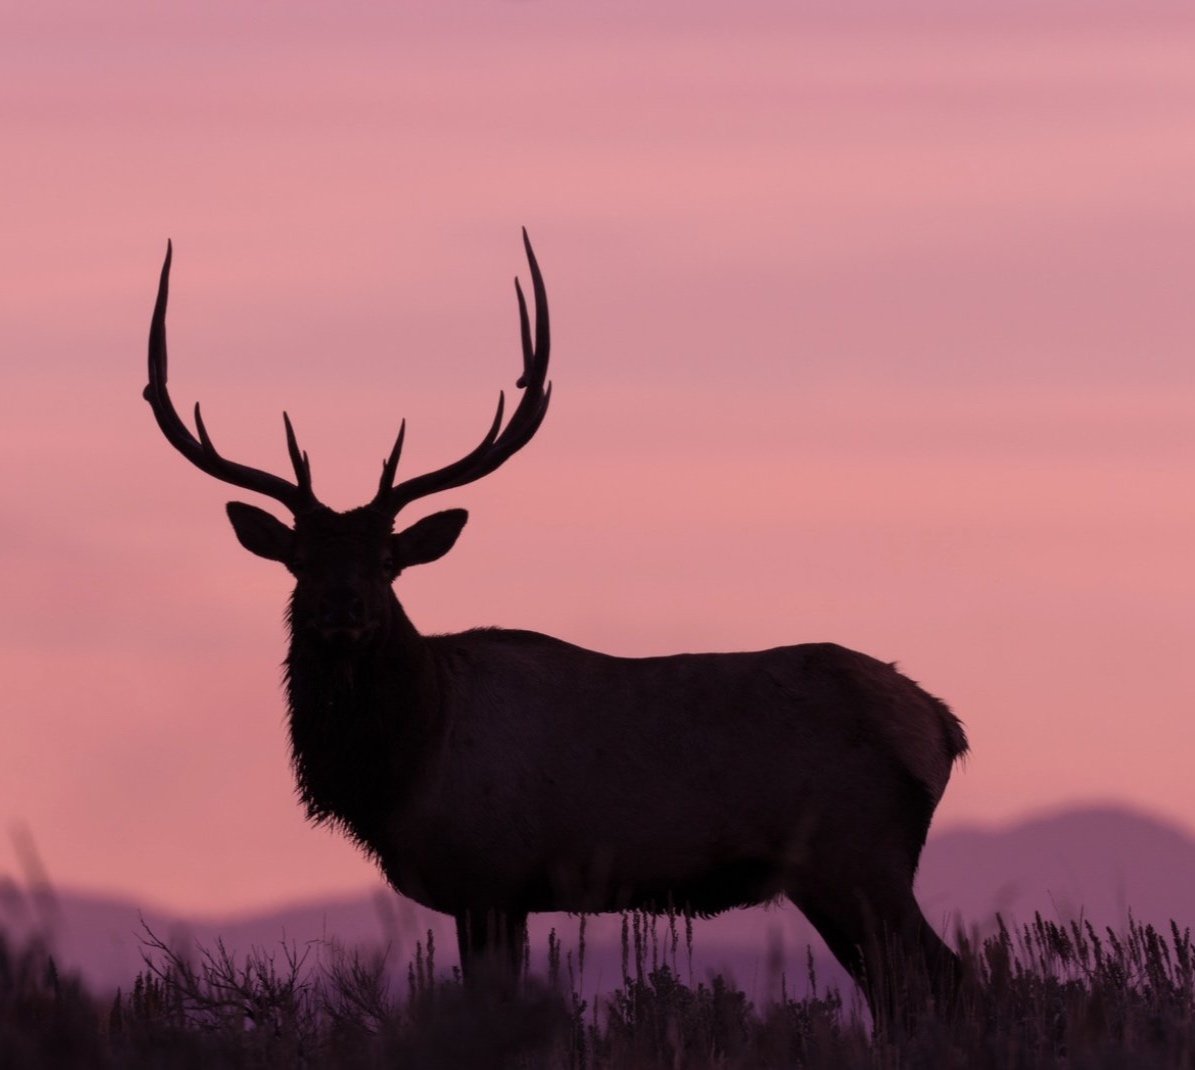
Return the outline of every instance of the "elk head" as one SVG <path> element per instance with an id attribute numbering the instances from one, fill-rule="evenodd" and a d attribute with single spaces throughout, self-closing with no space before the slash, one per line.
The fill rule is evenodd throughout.
<path id="1" fill-rule="evenodd" d="M 525 229 L 523 239 L 531 274 L 535 311 L 534 337 L 522 288 L 515 278 L 525 368 L 516 385 L 525 391 L 509 421 L 503 426 L 505 400 L 502 392 L 488 433 L 472 451 L 450 465 L 395 483 L 405 432 L 405 419 L 383 467 L 377 493 L 368 504 L 340 514 L 321 503 L 313 492 L 309 456 L 300 449 L 288 414 L 282 414 L 294 481 L 226 459 L 215 449 L 196 403 L 194 412 L 196 435 L 177 414 L 167 390 L 166 312 L 173 246 L 168 242 L 149 337 L 149 382 L 143 392 L 166 439 L 196 467 L 222 481 L 272 498 L 287 508 L 295 518 L 292 528 L 262 509 L 240 502 L 228 502 L 227 512 L 239 542 L 253 554 L 283 563 L 297 580 L 291 609 L 293 629 L 335 644 L 350 644 L 373 635 L 384 619 L 392 582 L 405 568 L 439 559 L 453 546 L 468 517 L 462 508 L 435 513 L 398 532 L 392 531 L 398 511 L 419 498 L 473 482 L 495 470 L 532 438 L 545 416 L 552 388 L 546 381 L 550 348 L 548 308 L 544 284 Z"/>

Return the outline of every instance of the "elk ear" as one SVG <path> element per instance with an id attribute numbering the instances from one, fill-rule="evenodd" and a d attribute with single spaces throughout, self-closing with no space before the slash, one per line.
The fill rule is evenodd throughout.
<path id="1" fill-rule="evenodd" d="M 449 551 L 455 543 L 468 517 L 467 511 L 462 509 L 452 509 L 433 514 L 417 522 L 405 530 L 390 536 L 390 549 L 396 572 L 408 566 L 431 562 L 441 557 Z"/>
<path id="2" fill-rule="evenodd" d="M 286 563 L 291 557 L 294 532 L 270 513 L 254 506 L 238 502 L 229 502 L 226 507 L 227 514 L 241 545 L 255 555 L 268 559 Z"/>

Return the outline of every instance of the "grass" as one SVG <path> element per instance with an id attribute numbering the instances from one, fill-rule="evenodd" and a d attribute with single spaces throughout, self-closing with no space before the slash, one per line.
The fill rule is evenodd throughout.
<path id="1" fill-rule="evenodd" d="M 57 969 L 53 959 L 37 942 L 18 947 L 0 937 L 0 1065 L 7 1067 L 257 1067 L 566 1068 L 570 1070 L 795 1067 L 1139 1068 L 1195 1066 L 1195 956 L 1189 931 L 1131 923 L 1125 934 L 1042 919 L 961 942 L 967 977 L 957 1011 L 948 1021 L 930 1014 L 900 1016 L 905 1024 L 875 1036 L 854 995 L 819 989 L 810 965 L 809 990 L 797 998 L 781 976 L 777 997 L 757 1007 L 725 977 L 682 981 L 676 926 L 633 916 L 624 919 L 621 986 L 597 1001 L 580 998 L 585 953 L 584 928 L 575 948 L 549 937 L 547 976 L 529 981 L 516 993 L 500 985 L 465 990 L 458 977 L 438 971 L 431 935 L 397 977 L 384 956 L 366 957 L 323 944 L 235 958 L 220 942 L 189 959 L 146 931 L 146 967 L 129 990 L 103 1000 Z"/>

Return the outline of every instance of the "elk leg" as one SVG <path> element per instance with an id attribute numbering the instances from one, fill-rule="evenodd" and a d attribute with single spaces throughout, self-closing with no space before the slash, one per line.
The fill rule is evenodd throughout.
<path id="1" fill-rule="evenodd" d="M 817 909 L 803 898 L 790 897 L 821 937 L 837 961 L 848 973 L 854 981 L 866 990 L 866 970 L 860 946 L 851 939 L 847 932 L 828 915 Z"/>
<path id="2" fill-rule="evenodd" d="M 505 948 L 511 967 L 512 974 L 516 979 L 523 975 L 529 956 L 527 918 L 526 913 L 505 913 L 503 917 L 505 928 Z"/>
<path id="3" fill-rule="evenodd" d="M 892 889 L 887 881 L 886 886 L 881 892 L 854 884 L 854 894 L 838 895 L 803 888 L 791 890 L 789 897 L 815 927 L 835 957 L 862 987 L 877 1026 L 914 1016 L 931 993 L 939 1010 L 950 1011 L 959 981 L 959 963 L 956 955 L 947 947 L 924 918 L 910 888 Z"/>
<path id="4" fill-rule="evenodd" d="M 527 940 L 527 914 L 503 912 L 492 909 L 465 910 L 455 916 L 462 974 L 466 983 L 473 984 L 481 974 L 499 975 L 517 981 L 523 967 Z"/>
<path id="5" fill-rule="evenodd" d="M 906 1027 L 932 1003 L 933 1013 L 939 1017 L 950 1017 L 957 1009 L 962 970 L 959 958 L 940 938 L 925 918 L 909 887 L 876 926 L 878 955 L 874 972 L 880 979 L 889 1020 Z"/>

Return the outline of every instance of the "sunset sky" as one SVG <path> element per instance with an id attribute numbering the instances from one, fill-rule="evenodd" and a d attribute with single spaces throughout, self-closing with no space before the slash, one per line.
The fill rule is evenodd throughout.
<path id="1" fill-rule="evenodd" d="M 521 369 L 512 276 L 526 273 L 518 227 L 528 227 L 547 281 L 554 327 L 552 408 L 536 441 L 486 482 L 429 500 L 422 511 L 464 505 L 473 518 L 451 555 L 400 579 L 398 596 L 425 632 L 492 624 L 532 628 L 615 654 L 639 655 L 831 640 L 898 663 L 966 721 L 974 754 L 950 784 L 935 827 L 1001 822 L 1079 802 L 1117 802 L 1195 826 L 1195 11 L 1188 2 L 694 2 L 148 3 L 8 5 L 0 38 L 2 427 L 0 530 L 1 813 L 7 828 L 28 831 L 56 884 L 129 894 L 183 911 L 236 910 L 372 884 L 373 868 L 335 833 L 307 828 L 292 795 L 280 688 L 286 573 L 237 546 L 222 505 L 244 495 L 197 472 L 163 441 L 142 398 L 148 318 L 167 237 L 176 244 L 170 326 L 172 395 L 184 413 L 199 399 L 215 442 L 234 459 L 285 473 L 284 406 L 311 456 L 318 494 L 336 508 L 363 503 L 404 415 L 407 473 L 440 465 L 471 448 Z M 15 850 L 3 839 L 0 875 L 20 873 Z"/>

